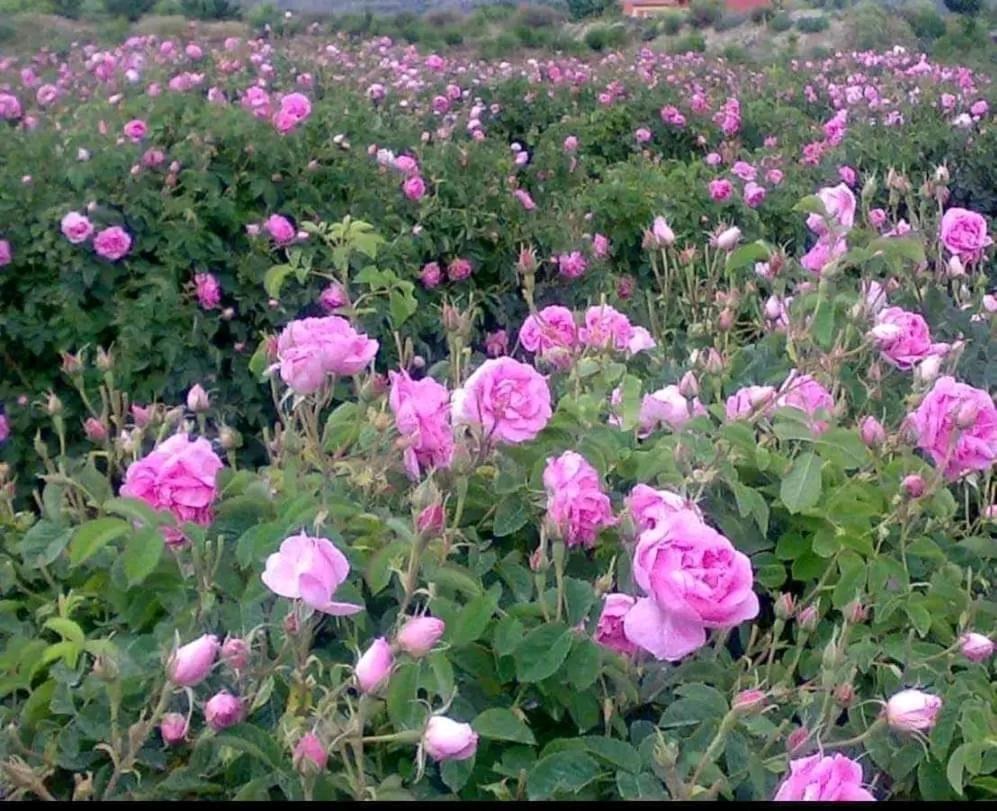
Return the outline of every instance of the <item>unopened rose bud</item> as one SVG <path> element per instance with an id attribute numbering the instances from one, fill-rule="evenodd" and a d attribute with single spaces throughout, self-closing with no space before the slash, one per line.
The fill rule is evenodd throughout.
<path id="1" fill-rule="evenodd" d="M 986 636 L 978 633 L 971 632 L 963 634 L 959 639 L 960 650 L 963 655 L 972 662 L 982 662 L 987 660 L 993 655 L 995 648 L 994 642 Z"/>
<path id="2" fill-rule="evenodd" d="M 733 311 L 728 308 L 724 308 L 721 312 L 718 318 L 718 327 L 723 332 L 729 332 L 733 327 L 735 319 L 735 315 Z"/>
<path id="3" fill-rule="evenodd" d="M 210 397 L 200 384 L 195 384 L 189 391 L 186 398 L 187 408 L 196 413 L 202 413 L 210 410 Z"/>
<path id="4" fill-rule="evenodd" d="M 113 355 L 108 351 L 101 347 L 98 347 L 96 353 L 95 364 L 98 369 L 103 372 L 109 372 L 113 367 Z"/>
<path id="5" fill-rule="evenodd" d="M 427 755 L 437 762 L 467 760 L 475 754 L 478 742 L 478 736 L 469 724 L 458 722 L 443 716 L 432 716 L 427 725 L 421 742 Z"/>
<path id="6" fill-rule="evenodd" d="M 93 774 L 89 770 L 86 774 L 77 773 L 73 775 L 74 783 L 74 788 L 72 798 L 72 802 L 82 802 L 90 800 L 94 797 L 94 793 Z"/>
<path id="7" fill-rule="evenodd" d="M 697 378 L 693 372 L 687 371 L 680 380 L 679 385 L 679 390 L 682 395 L 688 399 L 695 398 L 699 392 L 699 386 Z"/>
<path id="8" fill-rule="evenodd" d="M 95 657 L 92 670 L 94 676 L 103 681 L 113 681 L 117 679 L 121 670 L 113 657 L 108 655 L 100 655 Z"/>
<path id="9" fill-rule="evenodd" d="M 526 275 L 535 273 L 538 263 L 535 251 L 531 248 L 524 247 L 520 250 L 516 266 L 518 273 Z"/>
<path id="10" fill-rule="evenodd" d="M 293 750 L 292 761 L 295 768 L 299 773 L 306 775 L 314 775 L 325 770 L 328 758 L 328 754 L 319 737 L 314 732 L 308 732 L 300 738 Z"/>
<path id="11" fill-rule="evenodd" d="M 888 723 L 891 728 L 898 731 L 927 731 L 933 727 L 942 708 L 942 701 L 939 697 L 914 689 L 907 689 L 892 696 L 886 704 L 885 715 Z"/>
<path id="12" fill-rule="evenodd" d="M 542 547 L 538 547 L 529 555 L 529 564 L 530 568 L 533 572 L 538 573 L 546 569 L 546 561 Z"/>
<path id="13" fill-rule="evenodd" d="M 217 637 L 213 635 L 203 635 L 203 636 L 177 649 L 172 655 L 167 665 L 167 674 L 170 681 L 178 686 L 189 687 L 196 686 L 208 676 L 214 664 L 220 646 Z"/>
<path id="14" fill-rule="evenodd" d="M 425 536 L 436 536 L 444 529 L 445 523 L 445 513 L 441 503 L 437 502 L 426 506 L 419 514 L 416 519 L 416 527 L 419 532 Z"/>
<path id="15" fill-rule="evenodd" d="M 234 308 L 230 307 L 225 307 L 222 311 L 220 315 L 221 319 L 225 321 L 231 321 L 235 316 L 235 312 Z"/>
<path id="16" fill-rule="evenodd" d="M 849 707 L 853 703 L 855 696 L 855 691 L 853 685 L 849 683 L 844 683 L 837 686 L 833 692 L 833 698 L 838 705 L 845 708 Z"/>
<path id="17" fill-rule="evenodd" d="M 779 619 L 786 621 L 792 618 L 796 607 L 794 595 L 784 592 L 779 595 L 775 602 L 774 609 L 775 616 Z"/>
<path id="18" fill-rule="evenodd" d="M 414 617 L 406 621 L 398 633 L 395 640 L 399 648 L 415 658 L 420 658 L 430 652 L 445 632 L 445 623 L 440 619 L 428 616 Z"/>
<path id="19" fill-rule="evenodd" d="M 186 719 L 182 714 L 176 713 L 167 713 L 163 718 L 160 724 L 160 733 L 164 742 L 170 746 L 175 746 L 184 742 L 188 732 L 188 724 Z"/>
<path id="20" fill-rule="evenodd" d="M 925 491 L 925 483 L 923 478 L 918 474 L 910 474 L 903 479 L 901 483 L 901 488 L 906 495 L 913 499 L 921 498 Z"/>
<path id="21" fill-rule="evenodd" d="M 227 637 L 221 648 L 221 658 L 228 666 L 234 670 L 241 670 L 245 669 L 249 662 L 251 653 L 249 644 L 241 638 Z"/>
<path id="22" fill-rule="evenodd" d="M 860 624 L 865 622 L 868 618 L 868 610 L 859 600 L 855 600 L 844 607 L 843 614 L 851 624 Z"/>
<path id="23" fill-rule="evenodd" d="M 635 287 L 635 281 L 633 277 L 628 275 L 617 277 L 616 286 L 616 292 L 618 297 L 623 300 L 628 300 L 633 294 Z"/>
<path id="24" fill-rule="evenodd" d="M 242 437 L 240 432 L 229 426 L 222 426 L 219 430 L 219 440 L 221 447 L 225 450 L 233 450 L 242 446 Z"/>
<path id="25" fill-rule="evenodd" d="M 860 422 L 859 430 L 862 441 L 868 448 L 876 448 L 882 445 L 886 437 L 885 430 L 879 421 L 874 416 L 866 416 Z"/>
<path id="26" fill-rule="evenodd" d="M 359 688 L 364 693 L 373 693 L 387 681 L 394 663 L 394 658 L 389 644 L 384 637 L 378 637 L 358 661 L 355 667 L 355 674 Z"/>
<path id="27" fill-rule="evenodd" d="M 766 702 L 767 697 L 764 691 L 756 689 L 750 689 L 742 691 L 735 695 L 732 701 L 732 708 L 742 715 L 749 714 L 753 714 L 762 710 Z"/>
<path id="28" fill-rule="evenodd" d="M 94 417 L 89 417 L 84 422 L 83 426 L 85 435 L 89 441 L 96 443 L 101 443 L 107 440 L 108 436 L 108 428 L 104 422 Z"/>
<path id="29" fill-rule="evenodd" d="M 915 367 L 915 378 L 919 381 L 925 384 L 931 384 L 938 376 L 941 366 L 941 358 L 937 355 L 929 355 Z"/>
<path id="30" fill-rule="evenodd" d="M 62 371 L 68 375 L 75 375 L 83 372 L 83 366 L 82 353 L 73 354 L 64 351 L 61 355 L 62 360 L 61 367 Z"/>
<path id="31" fill-rule="evenodd" d="M 207 723 L 214 731 L 219 731 L 241 722 L 245 714 L 245 703 L 242 699 L 232 695 L 226 691 L 221 691 L 211 698 L 205 705 L 204 712 Z"/>
<path id="32" fill-rule="evenodd" d="M 819 620 L 819 614 L 816 606 L 812 604 L 802 609 L 797 616 L 797 621 L 800 628 L 806 631 L 813 631 L 817 627 Z"/>
<path id="33" fill-rule="evenodd" d="M 716 236 L 715 241 L 716 246 L 722 250 L 730 252 L 736 245 L 741 237 L 741 232 L 739 228 L 735 227 L 730 227 L 721 232 Z"/>
<path id="34" fill-rule="evenodd" d="M 942 164 L 941 166 L 936 167 L 934 174 L 934 182 L 942 184 L 947 184 L 950 178 L 948 168 Z"/>

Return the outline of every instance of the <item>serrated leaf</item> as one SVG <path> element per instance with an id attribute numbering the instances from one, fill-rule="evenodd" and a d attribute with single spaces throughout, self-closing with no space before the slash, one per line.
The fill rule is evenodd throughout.
<path id="1" fill-rule="evenodd" d="M 560 793 L 573 794 L 599 777 L 601 771 L 599 764 L 588 754 L 578 751 L 562 751 L 547 756 L 538 761 L 529 772 L 527 779 L 527 794 L 530 801 L 549 799 Z"/>
<path id="2" fill-rule="evenodd" d="M 511 710 L 502 708 L 492 708 L 482 712 L 471 722 L 471 726 L 481 737 L 533 745 L 536 743 L 533 733 L 522 719 Z"/>
<path id="3" fill-rule="evenodd" d="M 526 635 L 514 653 L 517 677 L 520 682 L 537 682 L 550 677 L 559 670 L 570 652 L 572 641 L 572 634 L 567 627 L 559 623 L 552 623 L 535 628 Z"/>
<path id="4" fill-rule="evenodd" d="M 817 504 L 821 494 L 821 460 L 813 452 L 806 452 L 796 458 L 790 471 L 783 479 L 780 486 L 780 499 L 791 513 L 796 514 Z"/>
<path id="5" fill-rule="evenodd" d="M 493 523 L 493 536 L 498 537 L 504 537 L 510 535 L 520 529 L 529 521 L 531 509 L 529 503 L 520 494 L 510 494 L 502 499 L 497 505 Z"/>
<path id="6" fill-rule="evenodd" d="M 164 540 L 160 530 L 153 528 L 146 528 L 132 534 L 125 546 L 122 556 L 123 567 L 129 586 L 135 586 L 144 581 L 146 577 L 154 571 L 160 560 L 164 547 Z"/>
<path id="7" fill-rule="evenodd" d="M 476 640 L 483 634 L 494 611 L 497 603 L 495 596 L 491 593 L 485 593 L 474 599 L 463 608 L 452 625 L 447 629 L 450 642 L 455 647 L 461 647 L 467 645 Z"/>
<path id="8" fill-rule="evenodd" d="M 70 565 L 75 566 L 82 564 L 110 542 L 130 532 L 130 525 L 122 519 L 106 517 L 90 521 L 80 526 L 74 534 L 69 546 Z"/>

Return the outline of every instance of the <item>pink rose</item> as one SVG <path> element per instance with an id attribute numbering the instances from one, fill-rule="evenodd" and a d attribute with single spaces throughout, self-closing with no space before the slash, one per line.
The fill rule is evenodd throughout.
<path id="1" fill-rule="evenodd" d="M 639 435 L 645 437 L 663 425 L 674 431 L 680 430 L 690 418 L 706 415 L 705 409 L 697 398 L 688 399 L 682 395 L 677 385 L 670 385 L 643 397 L 638 418 L 639 424 Z"/>
<path id="2" fill-rule="evenodd" d="M 426 189 L 425 183 L 419 175 L 414 175 L 407 178 L 403 184 L 403 192 L 407 199 L 414 201 L 418 201 L 425 195 Z"/>
<path id="3" fill-rule="evenodd" d="M 93 235 L 94 227 L 86 216 L 74 211 L 66 214 L 61 221 L 61 231 L 68 241 L 73 244 L 80 244 L 88 240 Z"/>
<path id="4" fill-rule="evenodd" d="M 326 538 L 309 536 L 303 533 L 285 539 L 281 544 L 278 552 L 271 554 L 267 559 L 261 579 L 270 590 L 279 596 L 291 599 L 300 599 L 307 605 L 323 613 L 335 616 L 348 616 L 363 610 L 362 606 L 332 600 L 335 592 L 346 579 L 350 570 L 346 557 Z"/>
<path id="5" fill-rule="evenodd" d="M 429 653 L 444 634 L 446 625 L 443 620 L 428 616 L 413 617 L 406 621 L 396 636 L 396 642 L 399 648 L 415 658 L 419 658 Z"/>
<path id="6" fill-rule="evenodd" d="M 277 245 L 283 246 L 291 243 L 295 238 L 297 234 L 296 230 L 290 221 L 281 215 L 277 214 L 273 214 L 264 222 L 263 227 L 271 237 Z"/>
<path id="7" fill-rule="evenodd" d="M 12 261 L 12 250 L 9 241 L 0 239 L 0 268 L 9 265 Z"/>
<path id="8" fill-rule="evenodd" d="M 972 471 L 989 471 L 997 458 L 997 410 L 989 393 L 957 381 L 949 375 L 937 379 L 918 407 L 908 418 L 917 436 L 918 446 L 928 454 L 948 479 L 952 480 Z"/>
<path id="9" fill-rule="evenodd" d="M 215 663 L 219 650 L 219 639 L 213 635 L 204 635 L 199 638 L 175 650 L 167 663 L 167 674 L 170 681 L 178 686 L 191 687 L 196 686 L 208 676 Z"/>
<path id="10" fill-rule="evenodd" d="M 470 277 L 473 269 L 471 263 L 467 259 L 461 258 L 455 258 L 447 265 L 447 276 L 449 280 L 453 282 L 462 281 Z"/>
<path id="11" fill-rule="evenodd" d="M 490 332 L 486 335 L 485 342 L 486 353 L 490 357 L 498 357 L 507 353 L 509 340 L 507 330 L 502 329 Z"/>
<path id="12" fill-rule="evenodd" d="M 415 381 L 405 372 L 388 372 L 391 388 L 389 402 L 398 432 L 408 440 L 403 456 L 406 469 L 412 479 L 418 479 L 421 470 L 448 468 L 453 457 L 454 445 L 450 419 L 450 395 L 447 388 L 430 377 Z"/>
<path id="13" fill-rule="evenodd" d="M 766 189 L 762 186 L 754 182 L 749 182 L 745 184 L 743 195 L 745 203 L 750 207 L 755 208 L 761 204 L 764 200 L 766 195 Z"/>
<path id="14" fill-rule="evenodd" d="M 319 737 L 314 732 L 307 732 L 299 739 L 294 748 L 292 756 L 292 762 L 299 771 L 312 768 L 320 772 L 326 768 L 328 758 L 328 754 Z"/>
<path id="15" fill-rule="evenodd" d="M 435 715 L 430 718 L 425 730 L 422 743 L 427 755 L 437 762 L 452 760 L 465 760 L 471 758 L 476 752 L 478 737 L 469 724 L 461 723 L 445 717 Z"/>
<path id="16" fill-rule="evenodd" d="M 6 442 L 10 435 L 10 426 L 8 417 L 4 413 L 0 412 L 0 443 Z"/>
<path id="17" fill-rule="evenodd" d="M 572 451 L 567 451 L 560 456 L 548 459 L 543 475 L 543 480 L 547 495 L 547 516 L 558 529 L 567 547 L 580 546 L 590 547 L 594 544 L 600 530 L 614 523 L 611 504 L 608 496 L 603 492 L 598 473 L 582 456 Z"/>
<path id="18" fill-rule="evenodd" d="M 212 507 L 217 494 L 215 479 L 223 464 L 206 439 L 189 440 L 186 434 L 180 433 L 167 439 L 145 457 L 134 462 L 128 467 L 120 493 L 125 497 L 140 499 L 155 509 L 169 511 L 177 522 L 191 522 L 200 526 L 207 526 L 214 520 Z M 163 534 L 168 544 L 181 544 L 185 538 L 179 527 L 163 527 Z"/>
<path id="19" fill-rule="evenodd" d="M 733 185 L 727 180 L 722 178 L 713 180 L 709 184 L 709 193 L 712 200 L 716 202 L 723 202 L 730 198 L 733 192 Z"/>
<path id="20" fill-rule="evenodd" d="M 168 713 L 164 715 L 160 724 L 160 732 L 164 743 L 170 746 L 178 745 L 184 741 L 188 733 L 188 723 L 186 719 L 182 714 L 176 713 Z"/>
<path id="21" fill-rule="evenodd" d="M 841 754 L 827 755 L 817 754 L 807 757 L 790 761 L 790 774 L 778 788 L 774 801 L 803 801 L 848 802 L 875 801 L 873 795 L 862 787 L 862 769 L 860 764 Z"/>
<path id="22" fill-rule="evenodd" d="M 148 134 L 148 128 L 145 122 L 141 120 L 136 119 L 124 124 L 123 131 L 125 136 L 136 143 L 142 140 Z"/>
<path id="23" fill-rule="evenodd" d="M 438 263 L 434 262 L 430 262 L 423 266 L 419 278 L 423 285 L 428 289 L 432 289 L 439 285 L 442 280 L 442 272 Z"/>
<path id="24" fill-rule="evenodd" d="M 13 95 L 0 91 L 0 120 L 16 120 L 22 116 L 22 109 L 19 100 Z"/>
<path id="25" fill-rule="evenodd" d="M 625 500 L 626 508 L 630 513 L 639 532 L 654 528 L 676 513 L 691 512 L 701 520 L 703 516 L 696 504 L 671 491 L 665 490 L 657 490 L 645 484 L 637 484 L 631 491 Z"/>
<path id="26" fill-rule="evenodd" d="M 526 318 L 519 332 L 519 343 L 528 351 L 537 354 L 558 368 L 567 368 L 570 364 L 579 339 L 573 313 L 565 307 L 551 305 Z"/>
<path id="27" fill-rule="evenodd" d="M 635 598 L 625 594 L 613 593 L 605 596 L 601 613 L 595 630 L 594 641 L 604 647 L 626 655 L 634 654 L 638 649 L 636 645 L 627 638 L 624 629 L 624 621 L 627 614 L 636 602 Z"/>
<path id="28" fill-rule="evenodd" d="M 515 189 L 514 195 L 526 211 L 530 211 L 535 210 L 536 205 L 533 199 L 529 193 L 522 189 Z"/>
<path id="29" fill-rule="evenodd" d="M 822 434 L 830 426 L 826 420 L 816 419 L 818 412 L 825 411 L 829 413 L 833 411 L 834 403 L 832 395 L 819 383 L 809 375 L 800 374 L 794 369 L 784 382 L 779 391 L 775 404 L 777 408 L 790 407 L 802 411 L 811 417 L 810 424 L 811 430 L 816 434 Z"/>
<path id="30" fill-rule="evenodd" d="M 478 426 L 486 440 L 496 440 L 514 444 L 531 440 L 546 426 L 552 415 L 550 391 L 546 379 L 531 366 L 506 356 L 485 361 L 453 395 L 453 416 L 456 423 Z"/>
<path id="31" fill-rule="evenodd" d="M 944 246 L 949 252 L 958 256 L 964 261 L 970 262 L 982 260 L 983 250 L 992 244 L 992 240 L 987 234 L 987 221 L 982 215 L 966 209 L 955 207 L 947 210 L 941 219 L 940 238 Z"/>
<path id="32" fill-rule="evenodd" d="M 941 698 L 915 689 L 907 689 L 893 695 L 886 704 L 885 715 L 890 728 L 900 731 L 923 731 L 930 730 L 934 725 L 941 710 L 943 702 Z"/>
<path id="33" fill-rule="evenodd" d="M 319 305 L 327 312 L 331 312 L 346 305 L 349 301 L 348 295 L 341 284 L 333 282 L 323 289 L 319 297 Z"/>
<path id="34" fill-rule="evenodd" d="M 624 620 L 626 637 L 661 660 L 677 661 L 705 644 L 707 628 L 731 628 L 758 615 L 759 602 L 752 589 L 753 577 L 750 560 L 735 549 L 728 539 L 714 530 L 689 511 L 679 511 L 642 533 L 634 553 L 633 575 L 635 582 L 650 596 L 639 599 Z"/>
<path id="35" fill-rule="evenodd" d="M 970 632 L 959 637 L 960 650 L 965 657 L 971 661 L 976 662 L 982 662 L 987 660 L 993 655 L 995 648 L 995 643 L 988 637 L 978 633 Z"/>
<path id="36" fill-rule="evenodd" d="M 846 232 L 853 227 L 856 207 L 856 198 L 849 187 L 843 183 L 833 187 L 824 187 L 817 192 L 817 196 L 823 204 L 826 212 L 826 217 L 816 213 L 811 213 L 807 218 L 807 226 L 815 233 L 822 236 L 827 233 L 832 225 L 838 232 Z"/>
<path id="37" fill-rule="evenodd" d="M 593 237 L 593 254 L 599 258 L 605 258 L 609 255 L 610 247 L 610 241 L 606 236 L 600 233 L 596 233 Z"/>
<path id="38" fill-rule="evenodd" d="M 196 293 L 199 304 L 203 309 L 208 310 L 214 309 L 219 306 L 221 298 L 221 290 L 220 285 L 217 279 L 213 274 L 207 273 L 197 273 L 194 278 L 196 289 Z"/>
<path id="39" fill-rule="evenodd" d="M 557 261 L 559 272 L 562 276 L 569 278 L 577 278 L 583 275 L 587 267 L 587 263 L 583 255 L 578 251 L 573 251 L 566 254 L 562 254 L 557 257 Z"/>
<path id="40" fill-rule="evenodd" d="M 291 93 L 280 97 L 279 110 L 274 117 L 274 123 L 277 130 L 282 133 L 288 133 L 310 117 L 312 110 L 311 104 L 307 97 L 300 93 Z"/>
<path id="41" fill-rule="evenodd" d="M 290 322 L 278 337 L 277 348 L 281 379 L 297 393 L 303 395 L 310 394 L 320 388 L 328 375 L 354 376 L 371 364 L 378 350 L 378 342 L 355 330 L 346 319 L 338 316 L 328 316 L 319 318 L 306 318 Z"/>
<path id="42" fill-rule="evenodd" d="M 373 693 L 387 682 L 394 664 L 394 657 L 390 645 L 384 637 L 378 637 L 359 659 L 355 667 L 355 674 L 359 688 L 364 693 Z"/>
<path id="43" fill-rule="evenodd" d="M 766 414 L 770 411 L 776 397 L 776 390 L 770 386 L 748 386 L 740 389 L 726 400 L 726 419 L 730 421 L 749 418 Z"/>
<path id="44" fill-rule="evenodd" d="M 870 333 L 885 360 L 900 369 L 908 370 L 930 355 L 944 354 L 945 345 L 932 343 L 928 325 L 920 315 L 906 311 L 898 307 L 888 307 L 878 314 L 876 322 Z"/>
<path id="45" fill-rule="evenodd" d="M 223 690 L 208 700 L 204 708 L 205 719 L 210 727 L 216 732 L 239 723 L 243 720 L 246 708 L 243 700 Z"/>
<path id="46" fill-rule="evenodd" d="M 125 230 L 117 226 L 113 226 L 104 229 L 97 233 L 93 240 L 93 246 L 96 253 L 101 257 L 115 262 L 128 254 L 132 243 L 131 238 Z"/>

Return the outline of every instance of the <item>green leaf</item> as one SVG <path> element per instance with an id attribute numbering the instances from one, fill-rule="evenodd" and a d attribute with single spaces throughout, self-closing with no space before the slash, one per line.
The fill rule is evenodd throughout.
<path id="1" fill-rule="evenodd" d="M 629 374 L 624 377 L 621 387 L 622 398 L 620 410 L 621 427 L 622 431 L 631 431 L 637 426 L 641 402 L 642 382 L 638 377 Z"/>
<path id="2" fill-rule="evenodd" d="M 131 529 L 129 524 L 125 521 L 117 518 L 106 517 L 96 519 L 83 524 L 78 528 L 70 542 L 69 549 L 70 561 L 72 566 L 78 566 L 87 560 L 112 541 L 128 533 Z"/>
<path id="3" fill-rule="evenodd" d="M 26 567 L 32 569 L 49 565 L 57 559 L 68 544 L 72 536 L 72 530 L 58 525 L 46 519 L 41 519 L 29 529 L 21 540 L 20 553 Z"/>
<path id="4" fill-rule="evenodd" d="M 295 268 L 291 265 L 287 264 L 273 266 L 264 273 L 264 288 L 267 294 L 270 298 L 279 299 L 282 286 L 290 274 L 294 272 Z"/>
<path id="5" fill-rule="evenodd" d="M 391 290 L 389 296 L 389 312 L 393 328 L 398 330 L 419 308 L 410 283 L 407 290 L 400 285 Z"/>
<path id="6" fill-rule="evenodd" d="M 583 739 L 589 751 L 612 764 L 613 766 L 637 773 L 642 767 L 640 755 L 634 747 L 625 741 L 605 736 L 590 736 Z"/>
<path id="7" fill-rule="evenodd" d="M 493 593 L 487 593 L 474 598 L 463 608 L 452 626 L 448 629 L 450 642 L 455 647 L 463 647 L 478 639 L 484 632 L 496 607 L 497 600 Z"/>
<path id="8" fill-rule="evenodd" d="M 59 634 L 62 639 L 72 643 L 77 646 L 82 647 L 85 643 L 85 636 L 83 631 L 77 623 L 67 618 L 59 617 L 52 617 L 44 623 L 43 628 L 52 630 Z"/>
<path id="9" fill-rule="evenodd" d="M 141 500 L 128 498 L 111 498 L 103 503 L 103 511 L 120 516 L 133 522 L 148 526 L 158 526 L 172 523 L 172 517 L 167 513 L 160 513 Z"/>
<path id="10" fill-rule="evenodd" d="M 542 681 L 557 672 L 566 659 L 571 648 L 572 636 L 570 629 L 560 623 L 551 623 L 534 629 L 528 633 L 514 653 L 518 681 L 527 683 Z"/>
<path id="11" fill-rule="evenodd" d="M 565 578 L 565 599 L 568 625 L 575 626 L 587 618 L 590 609 L 595 600 L 595 594 L 591 584 L 585 581 L 574 578 Z"/>
<path id="12" fill-rule="evenodd" d="M 573 648 L 564 665 L 565 676 L 576 690 L 585 690 L 592 686 L 600 674 L 600 648 L 592 640 L 585 638 L 579 638 L 574 641 Z"/>
<path id="13" fill-rule="evenodd" d="M 149 527 L 132 534 L 125 546 L 122 557 L 123 568 L 130 587 L 137 585 L 144 581 L 155 569 L 158 564 L 164 549 L 164 540 L 160 531 L 154 528 Z"/>
<path id="14" fill-rule="evenodd" d="M 475 757 L 464 760 L 448 760 L 441 764 L 440 769 L 440 776 L 444 783 L 452 792 L 457 793 L 466 785 L 470 777 L 474 767 Z"/>
<path id="15" fill-rule="evenodd" d="M 502 499 L 497 505 L 493 523 L 493 536 L 502 537 L 510 535 L 525 525 L 530 520 L 531 506 L 520 494 L 510 494 Z"/>
<path id="16" fill-rule="evenodd" d="M 480 713 L 471 723 L 472 728 L 482 737 L 491 739 L 509 741 L 532 745 L 536 743 L 533 733 L 522 719 L 511 710 L 502 708 L 491 708 Z"/>
<path id="17" fill-rule="evenodd" d="M 574 793 L 598 778 L 600 771 L 600 766 L 592 757 L 581 751 L 560 751 L 543 758 L 536 763 L 530 771 L 527 778 L 527 794 L 529 801 L 549 799 L 560 793 Z"/>
<path id="18" fill-rule="evenodd" d="M 398 729 L 414 729 L 422 723 L 425 711 L 418 700 L 417 689 L 420 673 L 420 662 L 406 662 L 392 673 L 386 702 L 388 715 L 394 727 Z"/>
<path id="19" fill-rule="evenodd" d="M 757 241 L 739 247 L 728 255 L 726 261 L 726 269 L 729 271 L 737 270 L 760 261 L 767 260 L 771 253 L 771 249 L 763 241 Z"/>
<path id="20" fill-rule="evenodd" d="M 273 735 L 254 725 L 247 723 L 243 723 L 227 729 L 217 734 L 215 741 L 220 745 L 226 746 L 248 755 L 268 767 L 276 771 L 283 771 L 286 765 L 284 754 Z"/>
<path id="21" fill-rule="evenodd" d="M 788 475 L 782 479 L 780 490 L 780 498 L 789 511 L 795 514 L 814 506 L 820 500 L 821 490 L 821 461 L 813 452 L 806 452 L 796 458 Z"/>

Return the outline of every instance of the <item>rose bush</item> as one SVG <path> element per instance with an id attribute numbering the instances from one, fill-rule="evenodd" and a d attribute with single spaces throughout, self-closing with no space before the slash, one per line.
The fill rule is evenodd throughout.
<path id="1" fill-rule="evenodd" d="M 384 42 L 238 41 L 192 49 L 143 36 L 114 49 L 38 55 L 37 68 L 60 87 L 42 103 L 24 89 L 18 60 L 0 62 L 5 133 L 0 160 L 0 399 L 0 789 L 6 799 L 669 799 L 850 800 L 995 798 L 997 715 L 993 686 L 997 426 L 991 222 L 941 166 L 995 143 L 981 98 L 987 79 L 901 52 L 843 55 L 766 76 L 697 55 L 475 63 Z"/>

